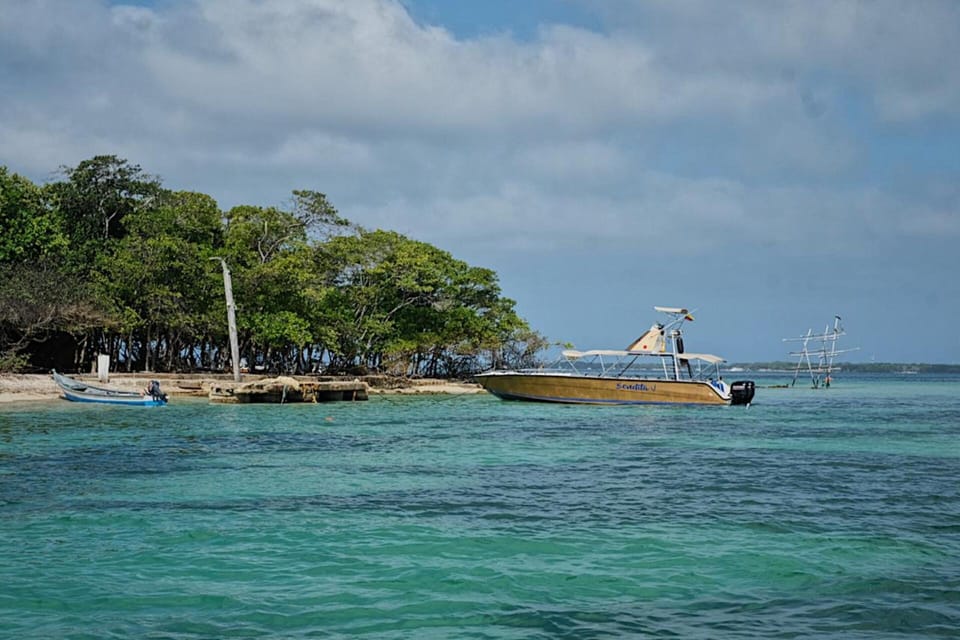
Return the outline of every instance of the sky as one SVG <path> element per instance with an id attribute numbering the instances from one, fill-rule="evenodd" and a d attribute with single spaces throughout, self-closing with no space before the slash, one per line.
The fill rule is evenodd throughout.
<path id="1" fill-rule="evenodd" d="M 872 1 L 466 0 L 0 0 L 0 165 L 41 184 L 58 178 L 57 170 L 100 154 L 118 155 L 158 177 L 167 188 L 208 193 L 226 210 L 235 205 L 285 206 L 295 188 L 325 192 L 344 217 L 366 227 L 389 229 L 437 246 L 472 265 L 494 269 L 521 316 L 549 339 L 581 348 L 623 348 L 658 319 L 653 305 L 695 308 L 686 348 L 744 362 L 788 359 L 783 338 L 822 328 L 842 316 L 849 361 L 960 363 L 960 45 L 960 2 Z"/>

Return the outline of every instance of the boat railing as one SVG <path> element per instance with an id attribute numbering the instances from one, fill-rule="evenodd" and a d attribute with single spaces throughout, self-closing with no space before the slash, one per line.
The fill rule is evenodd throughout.
<path id="1" fill-rule="evenodd" d="M 667 379 L 707 380 L 720 378 L 720 364 L 725 361 L 717 356 L 696 353 L 684 354 L 674 354 L 669 352 L 649 353 L 634 351 L 608 350 L 579 351 L 567 350 L 562 352 L 560 358 L 546 366 L 533 369 L 524 369 L 523 373 L 564 374 L 601 378 L 644 377 L 661 377 Z M 679 367 L 674 367 L 674 358 L 678 360 Z M 675 376 L 674 371 L 679 371 L 679 377 Z"/>

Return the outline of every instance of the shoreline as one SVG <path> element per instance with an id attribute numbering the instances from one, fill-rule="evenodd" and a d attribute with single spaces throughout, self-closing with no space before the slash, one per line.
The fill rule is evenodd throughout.
<path id="1" fill-rule="evenodd" d="M 300 381 L 335 380 L 359 380 L 367 383 L 369 395 L 456 395 L 483 393 L 482 386 L 472 382 L 437 379 L 402 379 L 383 376 L 365 376 L 336 378 L 328 376 L 290 376 Z M 212 385 L 232 380 L 232 376 L 223 374 L 159 374 L 142 372 L 138 373 L 111 373 L 109 380 L 105 385 L 122 390 L 142 390 L 154 379 L 159 380 L 163 391 L 171 397 L 208 397 Z M 60 391 L 49 374 L 0 374 L 0 403 L 48 401 L 60 397 Z M 101 384 L 95 374 L 78 374 L 70 376 L 97 385 Z M 242 382 L 247 382 L 269 379 L 275 376 L 244 374 Z"/>

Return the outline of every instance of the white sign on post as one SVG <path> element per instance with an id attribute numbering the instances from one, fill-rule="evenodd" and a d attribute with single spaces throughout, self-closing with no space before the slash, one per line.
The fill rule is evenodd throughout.
<path id="1" fill-rule="evenodd" d="M 97 365 L 98 381 L 105 383 L 109 381 L 109 376 L 110 356 L 105 354 L 99 354 L 97 360 Z"/>

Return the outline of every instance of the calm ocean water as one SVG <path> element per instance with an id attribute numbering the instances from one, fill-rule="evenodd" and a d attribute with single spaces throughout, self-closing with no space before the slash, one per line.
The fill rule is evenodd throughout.
<path id="1" fill-rule="evenodd" d="M 576 407 L 502 402 L 490 396 L 373 398 L 368 403 L 285 406 L 225 406 L 181 399 L 159 410 L 71 404 L 63 401 L 0 406 L 0 638 L 643 638 L 960 638 L 960 377 L 841 375 L 830 390 L 760 388 L 753 407 Z M 785 379 L 755 377 L 761 387 Z"/>

